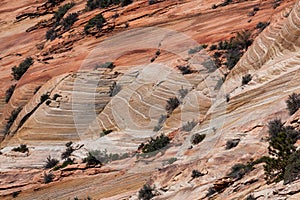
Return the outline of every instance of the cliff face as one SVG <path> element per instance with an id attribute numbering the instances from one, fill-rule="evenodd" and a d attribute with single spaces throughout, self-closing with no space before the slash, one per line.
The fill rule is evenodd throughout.
<path id="1" fill-rule="evenodd" d="M 297 3 L 294 8 L 290 11 L 282 12 L 280 17 L 279 15 L 277 20 L 276 18 L 276 23 L 271 24 L 255 41 L 253 45 L 249 49 L 242 60 L 238 64 L 228 77 L 228 79 L 233 81 L 227 81 L 228 89 L 231 90 L 235 87 L 232 82 L 239 79 L 241 81 L 240 73 L 254 73 L 255 81 L 259 84 L 263 84 L 285 73 L 294 73 L 296 69 L 288 66 L 292 63 L 297 62 L 297 58 L 299 47 L 299 38 L 298 40 L 299 32 L 299 6 Z"/>
<path id="2" fill-rule="evenodd" d="M 216 184 L 216 179 L 225 177 L 229 170 L 228 166 L 232 166 L 238 163 L 245 163 L 249 161 L 249 157 L 256 159 L 267 154 L 267 146 L 266 139 L 268 136 L 268 122 L 273 119 L 282 119 L 287 124 L 298 128 L 298 112 L 290 117 L 287 114 L 285 101 L 288 95 L 294 92 L 298 93 L 300 88 L 297 79 L 299 75 L 299 8 L 300 2 L 298 1 L 291 11 L 284 12 L 275 19 L 275 23 L 273 23 L 260 34 L 238 63 L 228 75 L 222 87 L 230 98 L 225 111 L 220 108 L 223 106 L 222 101 L 217 101 L 214 108 L 208 111 L 208 115 L 217 116 L 215 120 L 223 122 L 221 128 L 216 131 L 216 135 L 221 132 L 217 142 L 212 146 L 208 141 L 202 144 L 211 148 L 207 155 L 203 155 L 201 147 L 191 150 L 193 154 L 198 153 L 198 158 L 193 161 L 187 158 L 191 163 L 188 164 L 189 167 L 179 165 L 175 168 L 171 168 L 162 172 L 157 172 L 153 179 L 155 183 L 159 182 L 159 187 L 166 189 L 165 197 L 161 199 L 181 199 L 185 198 L 200 199 L 204 198 L 208 192 L 208 188 Z M 263 170 L 263 166 L 258 166 L 248 176 L 234 183 L 219 194 L 215 196 L 215 199 L 245 199 L 249 194 L 258 199 L 279 199 L 283 198 L 292 199 L 299 199 L 298 182 L 283 187 L 282 183 L 278 184 L 265 185 Z M 234 150 L 225 150 L 225 141 L 237 138 L 241 139 L 239 144 Z M 208 171 L 208 174 L 196 180 L 189 182 L 192 169 L 197 169 L 203 172 Z M 251 74 L 253 78 L 247 86 L 241 86 L 242 77 L 248 73 Z M 224 185 L 229 183 L 224 179 L 218 182 Z M 201 124 L 209 123 L 204 120 Z M 201 132 L 201 125 L 198 132 Z"/>
<path id="3" fill-rule="evenodd" d="M 300 1 L 282 1 L 279 7 L 273 8 L 274 1 L 235 1 L 231 4 L 212 9 L 213 4 L 220 5 L 215 1 L 159 1 L 151 6 L 145 1 L 136 1 L 124 7 L 114 5 L 105 9 L 85 11 L 86 1 L 78 1 L 67 13 L 79 12 L 78 19 L 71 28 L 52 41 L 45 39 L 46 31 L 50 29 L 53 14 L 60 6 L 52 6 L 42 1 L 3 2 L 0 14 L 1 38 L 0 108 L 1 146 L 0 165 L 1 189 L 0 194 L 5 199 L 10 199 L 13 192 L 21 191 L 16 199 L 64 199 L 90 196 L 94 199 L 137 199 L 137 192 L 147 181 L 156 186 L 158 199 L 205 199 L 209 188 L 218 181 L 226 185 L 226 175 L 234 164 L 247 162 L 267 154 L 268 121 L 279 117 L 289 125 L 298 126 L 298 113 L 290 117 L 286 108 L 285 101 L 291 92 L 300 92 L 300 88 L 297 81 L 299 68 Z M 250 194 L 259 199 L 299 198 L 299 181 L 285 187 L 282 183 L 267 185 L 264 179 L 263 166 L 259 165 L 242 179 L 225 187 L 223 191 L 215 195 L 214 199 L 244 199 Z M 190 50 L 203 44 L 210 45 L 229 38 L 241 30 L 252 30 L 254 41 L 232 70 L 225 70 L 224 66 L 218 69 L 210 60 L 210 53 L 201 48 L 192 54 Z M 76 163 L 52 173 L 56 176 L 51 184 L 43 184 L 43 165 L 48 155 L 57 158 L 66 150 L 65 144 L 73 140 L 76 150 L 71 154 Z M 100 168 L 88 168 L 80 161 L 90 151 L 98 150 L 121 154 L 127 153 L 126 158 L 108 163 Z M 142 157 L 135 154 L 140 144 L 162 133 L 172 139 L 170 147 L 149 157 Z M 107 21 L 101 31 L 86 36 L 84 28 L 88 20 L 101 12 Z M 11 68 L 30 56 L 35 60 L 19 81 L 12 80 Z M 170 113 L 165 108 L 168 100 L 176 96 L 180 99 L 180 105 Z M 191 147 L 190 139 L 195 133 L 206 134 L 204 141 Z M 5 134 L 9 117 L 19 107 L 23 108 Z M 267 21 L 271 23 L 262 33 L 255 33 L 256 23 Z M 238 146 L 229 150 L 225 150 L 226 140 L 239 139 Z M 17 85 L 9 101 L 5 103 L 5 91 L 13 84 Z M 27 144 L 29 151 L 22 154 L 11 150 L 20 144 Z M 180 128 L 192 120 L 198 123 L 191 131 L 185 131 Z M 242 77 L 248 73 L 252 75 L 252 80 L 246 85 L 242 85 Z M 194 168 L 204 173 L 200 178 L 190 179 Z M 187 74 L 180 72 L 178 66 L 191 66 Z M 114 68 L 100 67 L 104 62 L 113 62 Z M 185 98 L 180 98 L 179 90 L 187 92 Z M 253 14 L 254 6 L 260 9 Z M 226 73 L 226 80 L 220 82 Z M 107 136 L 105 130 L 112 130 Z"/>

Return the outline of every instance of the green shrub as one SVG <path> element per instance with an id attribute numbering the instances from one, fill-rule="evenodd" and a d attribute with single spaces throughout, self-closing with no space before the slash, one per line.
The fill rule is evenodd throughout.
<path id="1" fill-rule="evenodd" d="M 252 78 L 251 74 L 246 74 L 246 75 L 242 77 L 242 85 L 245 85 L 249 83 L 252 79 Z"/>
<path id="2" fill-rule="evenodd" d="M 270 150 L 271 150 L 270 152 L 283 158 L 284 156 L 288 156 L 290 153 L 294 151 L 295 147 L 293 146 L 295 142 L 295 140 L 288 135 L 286 131 L 281 131 L 283 132 L 280 132 L 275 135 L 274 135 L 269 138 Z"/>
<path id="3" fill-rule="evenodd" d="M 209 197 L 215 194 L 217 191 L 214 187 L 210 187 L 208 190 L 208 194 L 207 192 L 206 197 Z"/>
<path id="4" fill-rule="evenodd" d="M 18 67 L 14 66 L 12 69 L 12 74 L 15 80 L 19 80 L 28 69 L 34 62 L 32 58 L 30 57 L 29 57 L 24 60 L 24 61 L 20 63 Z"/>
<path id="5" fill-rule="evenodd" d="M 154 126 L 153 130 L 154 132 L 158 132 L 163 126 L 161 124 L 157 124 L 159 125 Z"/>
<path id="6" fill-rule="evenodd" d="M 188 89 L 181 88 L 178 92 L 179 96 L 179 99 L 182 101 L 188 93 L 189 92 Z"/>
<path id="7" fill-rule="evenodd" d="M 62 163 L 63 164 L 59 167 L 63 168 L 67 167 L 69 165 L 74 164 L 74 159 L 68 158 Z"/>
<path id="8" fill-rule="evenodd" d="M 275 0 L 273 4 L 273 9 L 275 9 L 280 6 L 281 2 L 280 0 L 279 1 L 277 0 L 278 1 Z"/>
<path id="9" fill-rule="evenodd" d="M 65 153 L 64 151 L 61 155 L 61 159 L 66 159 L 70 157 L 71 155 L 75 150 L 72 146 L 68 146 L 65 151 Z"/>
<path id="10" fill-rule="evenodd" d="M 228 5 L 234 1 L 232 0 L 225 0 L 224 2 L 219 5 L 223 7 Z"/>
<path id="11" fill-rule="evenodd" d="M 66 147 L 71 147 L 73 143 L 74 142 L 70 141 L 65 144 Z"/>
<path id="12" fill-rule="evenodd" d="M 253 12 L 254 11 L 256 12 L 260 10 L 260 8 L 256 6 L 253 8 Z"/>
<path id="13" fill-rule="evenodd" d="M 297 129 L 296 131 L 295 128 L 291 126 L 285 126 L 284 128 L 284 132 L 286 132 L 286 133 L 288 137 L 288 138 L 292 144 L 295 144 L 296 143 L 299 138 L 300 140 L 300 133 Z"/>
<path id="14" fill-rule="evenodd" d="M 100 132 L 100 135 L 101 137 L 109 134 L 114 131 L 112 130 L 108 130 L 104 129 L 103 129 L 101 134 Z"/>
<path id="15" fill-rule="evenodd" d="M 120 0 L 111 0 L 113 1 L 107 0 L 87 0 L 86 8 L 89 10 L 93 10 L 97 8 L 104 8 L 108 7 L 112 5 L 116 5 L 120 3 Z"/>
<path id="16" fill-rule="evenodd" d="M 217 45 L 211 45 L 209 49 L 211 51 L 216 50 L 217 49 Z"/>
<path id="17" fill-rule="evenodd" d="M 177 66 L 177 67 L 181 72 L 183 75 L 189 74 L 193 73 L 193 70 L 191 70 L 190 66 Z"/>
<path id="18" fill-rule="evenodd" d="M 167 104 L 165 108 L 168 113 L 169 114 L 170 114 L 178 107 L 180 103 L 177 97 L 172 97 L 174 98 L 169 98 L 167 102 Z"/>
<path id="19" fill-rule="evenodd" d="M 42 86 L 37 86 L 34 91 L 34 95 L 35 94 L 38 92 L 41 87 Z"/>
<path id="20" fill-rule="evenodd" d="M 59 7 L 58 11 L 54 13 L 53 17 L 55 21 L 55 23 L 52 28 L 49 29 L 46 33 L 46 40 L 48 40 L 53 41 L 58 35 L 58 34 L 55 29 L 55 28 L 61 24 L 62 25 L 64 30 L 69 30 L 74 23 L 74 22 L 78 20 L 78 14 L 76 13 L 72 13 L 68 15 L 65 19 L 63 19 L 64 15 L 68 12 L 68 10 L 72 8 L 75 4 L 74 2 L 70 2 L 72 3 L 68 3 L 60 7 Z"/>
<path id="21" fill-rule="evenodd" d="M 58 169 L 62 169 L 68 166 L 69 165 L 74 164 L 74 159 L 68 158 L 60 165 L 56 165 L 53 169 L 55 171 L 60 170 Z"/>
<path id="22" fill-rule="evenodd" d="M 55 6 L 59 4 L 61 1 L 62 0 L 46 0 L 48 1 L 46 2 L 51 4 L 51 6 Z"/>
<path id="23" fill-rule="evenodd" d="M 256 200 L 256 198 L 251 194 L 247 196 L 246 199 L 247 200 Z"/>
<path id="24" fill-rule="evenodd" d="M 40 98 L 40 103 L 42 104 L 43 103 L 50 98 L 48 94 L 43 94 Z"/>
<path id="25" fill-rule="evenodd" d="M 63 19 L 61 25 L 63 26 L 63 30 L 69 30 L 72 26 L 78 19 L 78 14 L 76 13 L 72 13 L 70 14 L 65 18 Z"/>
<path id="26" fill-rule="evenodd" d="M 183 131 L 190 132 L 198 123 L 197 122 L 193 120 L 194 121 L 189 121 L 185 124 L 182 126 L 181 130 Z"/>
<path id="27" fill-rule="evenodd" d="M 286 100 L 287 109 L 289 110 L 290 114 L 291 115 L 295 113 L 300 107 L 300 94 L 292 93 L 293 94 L 289 95 L 288 100 Z"/>
<path id="28" fill-rule="evenodd" d="M 284 180 L 284 183 L 288 183 L 295 180 L 299 178 L 300 170 L 298 173 L 299 164 L 298 157 L 298 153 L 294 145 L 297 141 L 299 139 L 300 133 L 292 127 L 288 126 L 284 127 L 281 121 L 277 119 L 269 122 L 269 146 L 268 148 L 270 157 L 264 157 L 264 161 L 265 163 L 264 167 L 266 179 L 267 179 L 268 183 Z"/>
<path id="29" fill-rule="evenodd" d="M 275 9 L 280 6 L 280 5 L 282 1 L 283 0 L 274 0 L 272 4 L 273 4 L 273 9 Z"/>
<path id="30" fill-rule="evenodd" d="M 260 22 L 256 25 L 256 29 L 257 29 L 261 32 L 271 23 L 269 22 Z"/>
<path id="31" fill-rule="evenodd" d="M 223 63 L 221 59 L 219 58 L 215 58 L 214 57 L 213 62 L 215 66 L 216 67 L 212 67 L 210 70 L 209 68 L 210 72 L 213 72 L 217 69 L 215 68 L 220 68 L 221 67 Z"/>
<path id="32" fill-rule="evenodd" d="M 219 41 L 218 46 L 216 45 L 211 45 L 210 50 L 211 51 L 217 50 L 217 49 L 222 51 L 220 52 L 215 52 L 214 57 L 214 61 L 216 66 L 219 67 L 223 64 L 220 58 L 221 56 L 226 58 L 226 62 L 224 63 L 227 67 L 227 68 L 231 70 L 238 62 L 241 57 L 251 44 L 252 44 L 251 33 L 250 31 L 244 31 L 242 32 L 238 32 L 235 37 L 230 38 L 230 40 L 226 41 Z"/>
<path id="33" fill-rule="evenodd" d="M 23 108 L 19 107 L 18 108 L 12 111 L 10 116 L 4 129 L 4 135 L 8 134 L 9 133 L 9 129 L 10 129 L 13 123 L 22 109 Z"/>
<path id="34" fill-rule="evenodd" d="M 194 179 L 194 178 L 198 178 L 204 175 L 204 174 L 197 170 L 193 170 L 192 173 L 191 177 Z"/>
<path id="35" fill-rule="evenodd" d="M 101 13 L 97 15 L 89 20 L 87 24 L 85 25 L 84 30 L 86 34 L 89 34 L 90 33 L 89 30 L 90 29 L 94 27 L 96 27 L 97 30 L 100 31 L 105 23 L 106 23 L 106 20 Z"/>
<path id="36" fill-rule="evenodd" d="M 241 57 L 242 56 L 242 52 L 238 49 L 231 49 L 227 50 L 227 51 L 225 55 L 226 59 L 226 63 L 225 63 L 228 69 L 230 69 L 230 70 L 237 64 Z"/>
<path id="37" fill-rule="evenodd" d="M 153 190 L 155 189 L 150 186 L 151 185 L 146 184 L 142 187 L 143 188 L 139 190 L 138 195 L 138 199 L 141 200 L 149 200 L 153 198 L 155 196 Z"/>
<path id="38" fill-rule="evenodd" d="M 252 172 L 253 167 L 252 163 L 249 163 L 246 165 L 238 163 L 239 164 L 235 164 L 231 169 L 231 172 L 227 175 L 230 177 L 236 180 L 238 180 L 244 177 L 244 175 L 250 172 L 251 170 Z"/>
<path id="39" fill-rule="evenodd" d="M 264 168 L 265 170 L 266 179 L 267 179 L 269 183 L 272 182 L 278 182 L 284 179 L 285 169 L 287 165 L 289 158 L 293 153 L 295 150 L 295 148 L 288 138 L 287 134 L 284 132 L 280 132 L 276 137 L 272 137 L 269 142 L 269 154 L 273 156 L 274 157 L 268 157 L 266 160 Z"/>
<path id="40" fill-rule="evenodd" d="M 276 137 L 278 133 L 282 132 L 284 128 L 284 126 L 281 120 L 282 119 L 276 119 L 274 120 L 273 120 L 268 123 L 268 127 L 269 131 L 268 131 L 270 136 L 272 137 Z"/>
<path id="41" fill-rule="evenodd" d="M 52 182 L 54 178 L 54 176 L 51 172 L 49 173 L 44 172 L 44 176 L 43 181 L 44 179 L 44 184 L 46 184 Z"/>
<path id="42" fill-rule="evenodd" d="M 229 102 L 230 100 L 230 94 L 226 94 L 225 96 L 226 102 Z"/>
<path id="43" fill-rule="evenodd" d="M 213 58 L 214 57 L 216 59 L 221 57 L 223 55 L 219 52 L 218 51 L 214 52 Z"/>
<path id="44" fill-rule="evenodd" d="M 173 157 L 168 160 L 168 164 L 172 164 L 177 161 L 177 158 L 175 157 Z"/>
<path id="45" fill-rule="evenodd" d="M 159 56 L 161 54 L 160 50 L 157 50 L 155 54 L 157 56 Z"/>
<path id="46" fill-rule="evenodd" d="M 87 166 L 94 166 L 102 163 L 94 156 L 89 152 L 86 158 L 83 159 L 83 162 L 86 163 Z"/>
<path id="47" fill-rule="evenodd" d="M 102 151 L 97 150 L 95 151 L 91 151 L 90 153 L 98 160 L 102 163 L 105 164 L 113 161 L 120 160 L 127 158 L 130 156 L 128 153 L 120 154 L 114 153 L 116 154 L 111 153 L 107 153 L 107 151 L 106 150 Z"/>
<path id="48" fill-rule="evenodd" d="M 49 100 L 51 99 L 47 100 L 45 104 L 48 106 L 51 104 L 51 100 Z"/>
<path id="49" fill-rule="evenodd" d="M 69 9 L 70 9 L 76 4 L 74 2 L 68 3 L 60 7 L 59 8 L 57 12 L 56 11 L 53 17 L 54 18 L 56 22 L 58 22 L 62 19 Z"/>
<path id="50" fill-rule="evenodd" d="M 163 127 L 164 126 L 162 126 L 165 121 L 166 121 L 167 117 L 167 115 L 161 115 L 159 119 L 158 118 L 158 122 L 157 126 L 154 127 L 153 131 L 157 132 L 158 131 Z"/>
<path id="51" fill-rule="evenodd" d="M 151 5 L 158 3 L 157 2 L 157 0 L 148 0 L 148 4 Z"/>
<path id="52" fill-rule="evenodd" d="M 156 57 L 152 57 L 150 61 L 151 63 L 155 61 Z"/>
<path id="53" fill-rule="evenodd" d="M 201 51 L 201 49 L 205 48 L 202 46 L 197 46 L 199 47 L 192 48 L 188 50 L 188 54 L 194 54 L 200 51 Z"/>
<path id="54" fill-rule="evenodd" d="M 277 119 L 270 121 L 268 126 L 269 130 L 269 137 L 270 135 L 269 141 L 272 141 L 272 139 L 278 139 L 278 138 L 283 131 L 286 134 L 288 141 L 286 141 L 292 143 L 292 145 L 296 143 L 296 142 L 299 138 L 299 131 L 295 130 L 293 127 L 289 126 L 284 126 L 280 119 Z"/>
<path id="55" fill-rule="evenodd" d="M 224 40 L 226 41 L 220 41 L 218 44 L 218 50 L 226 50 L 228 45 L 228 41 Z M 218 57 L 220 57 L 219 55 Z"/>
<path id="56" fill-rule="evenodd" d="M 93 0 L 87 0 L 86 7 L 87 10 L 93 10 L 97 8 L 99 6 L 95 3 L 97 2 Z"/>
<path id="57" fill-rule="evenodd" d="M 126 6 L 132 3 L 134 1 L 130 0 L 87 0 L 86 9 L 89 10 L 93 10 L 97 8 L 106 8 L 110 6 L 115 5 L 121 4 L 121 6 Z"/>
<path id="58" fill-rule="evenodd" d="M 134 1 L 130 0 L 120 0 L 121 2 L 121 6 L 123 7 L 128 5 L 132 3 Z"/>
<path id="59" fill-rule="evenodd" d="M 191 143 L 194 145 L 198 144 L 204 140 L 206 136 L 205 134 L 201 134 L 201 135 L 197 133 L 193 135 L 191 139 Z"/>
<path id="60" fill-rule="evenodd" d="M 22 192 L 20 191 L 16 191 L 12 193 L 12 197 L 15 198 Z"/>
<path id="61" fill-rule="evenodd" d="M 13 148 L 12 151 L 24 153 L 29 151 L 29 149 L 28 149 L 26 144 L 20 144 L 20 146 L 18 147 Z"/>
<path id="62" fill-rule="evenodd" d="M 267 183 L 277 182 L 281 181 L 283 178 L 285 165 L 285 161 L 281 160 L 275 158 L 267 157 L 265 161 L 264 169 L 265 175 L 265 179 L 269 182 Z"/>
<path id="63" fill-rule="evenodd" d="M 251 38 L 251 32 L 249 31 L 241 31 L 243 32 L 238 32 L 235 37 L 234 37 L 232 41 L 233 45 L 233 47 L 236 47 L 243 50 L 247 50 L 250 45 L 252 44 L 253 40 Z"/>
<path id="64" fill-rule="evenodd" d="M 57 159 L 53 158 L 51 158 L 50 154 L 47 158 L 47 160 L 45 162 L 44 169 L 50 169 L 56 166 L 59 162 Z"/>
<path id="65" fill-rule="evenodd" d="M 161 115 L 159 119 L 158 120 L 158 124 L 162 124 L 166 121 L 167 117 L 167 115 Z"/>
<path id="66" fill-rule="evenodd" d="M 120 16 L 116 11 L 116 13 L 112 15 L 112 18 L 116 19 Z"/>
<path id="67" fill-rule="evenodd" d="M 53 29 L 55 28 L 53 28 L 49 29 L 46 33 L 46 40 L 48 40 L 53 41 L 57 36 L 57 32 Z"/>
<path id="68" fill-rule="evenodd" d="M 115 66 L 113 62 L 108 62 L 98 65 L 97 64 L 95 68 L 97 68 L 95 69 L 102 68 L 113 69 Z"/>
<path id="69" fill-rule="evenodd" d="M 287 184 L 299 179 L 300 177 L 300 151 L 298 150 L 290 156 L 287 162 L 283 179 L 284 179 L 284 184 Z"/>
<path id="70" fill-rule="evenodd" d="M 158 136 L 154 139 L 152 138 L 144 145 L 142 145 L 142 152 L 144 153 L 148 153 L 156 151 L 161 149 L 167 146 L 170 142 L 170 141 L 169 137 L 166 136 L 162 134 L 163 135 Z"/>
<path id="71" fill-rule="evenodd" d="M 58 97 L 59 98 L 63 96 L 61 95 L 56 93 L 55 95 L 54 93 L 52 100 L 56 101 Z"/>
<path id="72" fill-rule="evenodd" d="M 6 90 L 5 101 L 7 103 L 8 103 L 15 89 L 16 85 L 15 83 L 14 85 L 12 85 Z"/>
<path id="73" fill-rule="evenodd" d="M 241 139 L 231 139 L 233 140 L 228 140 L 226 143 L 226 150 L 227 150 L 231 149 L 235 147 L 239 144 L 240 140 Z"/>

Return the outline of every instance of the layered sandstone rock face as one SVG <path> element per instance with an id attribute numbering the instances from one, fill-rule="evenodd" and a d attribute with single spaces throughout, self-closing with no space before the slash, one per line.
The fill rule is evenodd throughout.
<path id="1" fill-rule="evenodd" d="M 300 1 L 283 1 L 279 7 L 273 10 L 273 1 L 242 1 L 212 9 L 213 4 L 220 5 L 218 1 L 159 1 L 152 5 L 143 0 L 138 0 L 125 7 L 116 6 L 90 11 L 84 10 L 87 1 L 79 1 L 67 13 L 79 12 L 79 18 L 71 28 L 53 41 L 44 39 L 47 30 L 52 26 L 51 18 L 59 6 L 47 7 L 44 1 L 4 1 L 0 13 L 1 40 L 0 107 L 1 153 L 0 158 L 1 198 L 10 200 L 13 193 L 18 194 L 16 199 L 65 199 L 90 196 L 94 199 L 137 199 L 137 192 L 147 181 L 156 187 L 157 199 L 205 199 L 209 188 L 215 185 L 222 187 L 227 184 L 223 191 L 215 195 L 214 199 L 244 199 L 250 194 L 259 199 L 299 199 L 299 181 L 283 187 L 282 183 L 267 185 L 264 179 L 263 166 L 259 165 L 242 179 L 230 184 L 226 175 L 234 164 L 247 162 L 267 154 L 267 124 L 271 119 L 280 118 L 288 124 L 299 127 L 299 112 L 290 117 L 286 108 L 285 101 L 291 92 L 300 92 L 300 87 L 297 80 L 299 68 Z M 211 60 L 208 52 L 202 49 L 195 53 L 189 53 L 190 49 L 205 44 L 213 44 L 233 36 L 236 31 L 254 30 L 257 23 L 269 21 L 270 25 L 261 33 L 254 33 L 255 40 L 232 70 L 217 69 Z M 44 162 L 49 155 L 58 159 L 70 140 L 76 149 L 72 154 L 75 164 L 53 172 L 55 177 L 50 184 L 43 184 Z M 169 148 L 149 157 L 140 156 L 137 151 L 140 144 L 162 133 L 172 139 Z M 89 151 L 106 151 L 110 153 L 126 154 L 126 158 L 88 169 L 81 161 Z M 84 27 L 88 20 L 100 12 L 108 20 L 101 32 L 96 32 L 93 36 L 84 34 Z M 12 80 L 11 68 L 30 56 L 34 59 L 34 63 L 19 81 Z M 168 99 L 178 96 L 180 105 L 170 113 L 165 110 Z M 22 109 L 5 135 L 4 130 L 13 110 Z M 191 145 L 190 139 L 195 133 L 206 134 L 206 138 L 198 145 Z M 5 92 L 11 84 L 16 84 L 16 88 L 9 102 L 5 103 Z M 239 139 L 238 147 L 226 151 L 226 140 Z M 23 154 L 11 150 L 20 144 L 27 144 L 29 151 Z M 194 120 L 198 124 L 189 132 L 180 129 L 185 124 Z M 248 73 L 253 77 L 249 84 L 242 86 L 242 77 Z M 177 66 L 190 66 L 191 73 L 182 74 Z M 192 179 L 191 174 L 194 169 L 204 173 L 200 178 Z M 114 69 L 100 67 L 104 62 L 114 62 Z M 178 90 L 186 90 L 187 94 L 181 99 Z M 254 16 L 250 15 L 254 7 L 260 7 Z M 159 124 L 160 117 L 169 115 Z M 105 135 L 105 130 L 112 130 L 109 134 Z M 60 6 L 68 2 L 62 1 Z"/>

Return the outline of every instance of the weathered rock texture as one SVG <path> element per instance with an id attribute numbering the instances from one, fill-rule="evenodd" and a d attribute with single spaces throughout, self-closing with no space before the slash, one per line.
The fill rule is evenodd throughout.
<path id="1" fill-rule="evenodd" d="M 84 11 L 86 1 L 76 0 L 75 5 L 67 13 L 78 12 L 80 16 L 71 29 L 52 41 L 45 41 L 45 34 L 51 23 L 51 19 L 58 6 L 50 7 L 43 1 L 5 1 L 1 4 L 0 21 L 0 60 L 0 130 L 4 130 L 11 112 L 18 107 L 23 107 L 6 135 L 0 134 L 1 141 L 0 170 L 1 183 L 0 194 L 2 199 L 12 199 L 12 193 L 20 191 L 16 199 L 65 199 L 90 196 L 94 199 L 137 199 L 137 192 L 147 181 L 156 186 L 157 192 L 155 199 L 205 199 L 209 188 L 213 186 L 224 187 L 223 191 L 215 195 L 213 199 L 244 199 L 250 194 L 259 199 L 299 199 L 299 181 L 284 187 L 281 183 L 269 185 L 264 181 L 263 166 L 259 165 L 242 179 L 233 183 L 226 175 L 234 164 L 243 163 L 267 154 L 267 124 L 270 119 L 279 118 L 298 128 L 299 112 L 290 117 L 286 108 L 285 101 L 291 92 L 300 92 L 298 81 L 300 65 L 299 53 L 300 15 L 300 1 L 283 1 L 279 7 L 273 9 L 273 1 L 243 1 L 212 9 L 211 5 L 221 3 L 213 0 L 205 1 L 161 1 L 149 6 L 148 1 L 138 0 L 125 7 L 116 6 L 90 11 Z M 214 68 L 205 49 L 190 55 L 188 49 L 204 43 L 212 44 L 231 37 L 236 32 L 243 30 L 253 30 L 259 21 L 270 21 L 270 25 L 258 36 L 239 62 L 228 74 L 222 86 L 218 86 L 225 70 Z M 55 177 L 53 183 L 43 184 L 43 165 L 48 155 L 59 159 L 69 140 L 80 146 L 71 156 L 78 163 L 54 172 Z M 112 153 L 128 153 L 125 159 L 111 162 L 99 168 L 88 168 L 80 162 L 89 150 L 106 150 Z M 150 157 L 135 156 L 138 145 L 161 132 L 172 138 L 170 147 Z M 168 99 L 177 96 L 180 89 L 188 89 L 188 94 L 162 124 L 158 132 L 153 131 L 160 116 L 167 114 L 165 107 Z M 89 19 L 101 11 L 108 22 L 101 31 L 92 36 L 85 35 L 83 28 Z M 34 63 L 19 81 L 12 81 L 11 68 L 29 56 L 34 57 Z M 194 39 L 190 44 L 176 34 L 162 34 L 156 29 L 136 30 L 134 36 L 125 30 L 152 26 L 174 30 Z M 205 141 L 191 148 L 190 139 L 194 133 L 206 134 Z M 9 102 L 4 103 L 6 89 L 13 84 L 18 84 Z M 192 119 L 198 123 L 192 131 L 186 132 L 179 128 Z M 237 147 L 226 151 L 226 140 L 241 139 Z M 30 152 L 20 153 L 11 150 L 20 144 L 27 144 Z M 113 61 L 116 66 L 113 70 L 96 67 L 100 63 Z M 190 65 L 193 73 L 182 75 L 176 67 Z M 248 72 L 254 77 L 249 84 L 241 86 L 242 78 Z M 191 179 L 191 173 L 195 168 L 205 174 L 198 179 Z M 116 83 L 122 89 L 117 95 L 111 95 L 111 89 Z M 255 6 L 261 9 L 253 16 L 248 16 Z M 46 94 L 50 97 L 41 103 L 41 97 Z M 104 129 L 114 131 L 107 135 L 103 135 Z M 112 38 L 117 42 L 111 43 Z"/>

